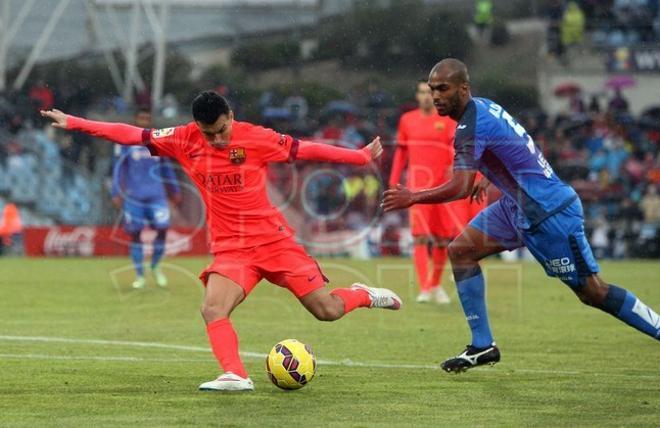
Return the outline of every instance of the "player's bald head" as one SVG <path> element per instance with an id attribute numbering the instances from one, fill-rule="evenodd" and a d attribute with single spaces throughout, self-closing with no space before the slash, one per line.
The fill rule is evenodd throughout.
<path id="1" fill-rule="evenodd" d="M 466 65 L 462 62 L 454 58 L 447 58 L 437 63 L 432 69 L 429 75 L 428 82 L 436 109 L 441 116 L 448 116 L 455 120 L 459 120 L 471 98 L 469 78 Z"/>
<path id="2" fill-rule="evenodd" d="M 429 75 L 429 80 L 434 80 L 434 77 L 449 81 L 457 85 L 465 84 L 469 84 L 470 81 L 468 71 L 466 65 L 460 60 L 453 58 L 446 58 L 437 63 L 432 69 Z"/>

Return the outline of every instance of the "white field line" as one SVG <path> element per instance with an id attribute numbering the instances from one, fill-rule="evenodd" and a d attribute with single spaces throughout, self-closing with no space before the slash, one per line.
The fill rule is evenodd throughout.
<path id="1" fill-rule="evenodd" d="M 40 354 L 12 354 L 0 353 L 0 360 L 4 359 L 35 360 L 59 360 L 82 361 L 109 361 L 132 362 L 170 362 L 175 363 L 179 362 L 183 363 L 198 362 L 208 362 L 208 359 L 199 359 L 161 358 L 147 358 L 127 356 L 82 356 L 62 355 Z"/>
<path id="2" fill-rule="evenodd" d="M 115 340 L 83 339 L 57 337 L 0 335 L 0 341 L 82 344 L 136 348 L 153 348 L 210 353 L 209 347 L 166 344 L 154 342 L 124 341 Z M 83 356 L 36 354 L 0 354 L 0 359 L 40 359 L 47 360 L 112 361 L 137 362 L 145 361 L 164 362 L 203 362 L 207 359 L 170 359 L 146 358 L 127 356 Z M 510 376 L 523 373 L 532 374 L 568 375 L 579 375 L 595 377 L 605 376 L 610 377 L 643 378 L 655 380 L 660 379 L 660 375 L 646 375 L 627 372 L 623 373 L 592 373 L 575 371 L 559 370 L 527 369 L 517 369 L 504 371 L 486 370 L 479 368 L 480 372 Z M 348 359 L 340 360 L 331 360 L 319 359 L 317 364 L 334 366 L 392 369 L 413 369 L 436 370 L 440 369 L 438 365 L 424 364 L 394 364 L 374 362 L 361 362 Z M 242 351 L 240 356 L 250 359 L 264 359 L 266 354 L 246 351 Z"/>

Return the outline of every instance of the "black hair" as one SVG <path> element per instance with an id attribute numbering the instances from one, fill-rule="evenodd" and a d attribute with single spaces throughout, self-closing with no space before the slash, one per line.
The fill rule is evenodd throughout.
<path id="1" fill-rule="evenodd" d="M 197 121 L 206 124 L 214 124 L 221 115 L 228 115 L 230 111 L 230 107 L 228 102 L 224 97 L 213 91 L 204 91 L 197 95 L 192 102 L 192 110 L 193 118 Z"/>
<path id="2" fill-rule="evenodd" d="M 136 116 L 142 113 L 152 114 L 151 107 L 147 105 L 139 105 L 135 107 L 134 111 L 134 115 Z"/>

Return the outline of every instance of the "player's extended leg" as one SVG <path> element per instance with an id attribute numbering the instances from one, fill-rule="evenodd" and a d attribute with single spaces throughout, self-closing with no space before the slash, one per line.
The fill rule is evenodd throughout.
<path id="1" fill-rule="evenodd" d="M 334 321 L 342 317 L 346 314 L 360 307 L 389 309 L 396 310 L 400 309 L 402 303 L 400 298 L 393 292 L 387 289 L 368 287 L 362 284 L 356 283 L 349 288 L 337 288 L 330 291 L 326 288 L 319 288 L 305 295 L 299 299 L 303 306 L 319 320 L 324 321 Z"/>
<path id="2" fill-rule="evenodd" d="M 155 230 L 157 234 L 153 244 L 153 252 L 151 262 L 151 270 L 159 287 L 167 287 L 167 278 L 159 265 L 165 251 L 167 233 L 170 223 L 170 212 L 166 200 L 152 201 L 145 209 L 149 223 Z"/>
<path id="3" fill-rule="evenodd" d="M 447 304 L 451 301 L 449 297 L 441 283 L 442 276 L 448 257 L 447 240 L 440 238 L 436 238 L 433 246 L 432 247 L 432 272 L 430 276 L 429 283 L 430 289 L 434 291 L 436 303 Z"/>
<path id="4" fill-rule="evenodd" d="M 523 233 L 524 242 L 537 260 L 542 263 L 548 276 L 558 277 L 573 290 L 583 303 L 601 309 L 649 336 L 660 339 L 660 316 L 627 290 L 603 281 L 598 275 L 599 268 L 585 235 L 582 205 L 577 199 L 568 207 L 542 222 L 536 231 Z"/>
<path id="5" fill-rule="evenodd" d="M 429 276 L 429 245 L 433 243 L 432 231 L 431 227 L 434 220 L 433 206 L 429 205 L 415 205 L 409 208 L 409 220 L 411 232 L 413 236 L 413 261 L 416 273 L 419 293 L 416 300 L 419 303 L 425 303 L 431 300 L 432 294 L 430 289 Z"/>
<path id="6" fill-rule="evenodd" d="M 138 289 L 144 288 L 146 281 L 144 277 L 144 272 L 143 261 L 144 257 L 143 252 L 143 245 L 140 236 L 141 230 L 130 232 L 131 241 L 130 246 L 130 256 L 136 272 L 136 278 L 132 285 L 133 288 Z"/>
<path id="7" fill-rule="evenodd" d="M 442 363 L 442 368 L 448 372 L 460 372 L 479 365 L 497 363 L 500 358 L 500 353 L 494 343 L 489 323 L 485 297 L 485 282 L 478 262 L 489 255 L 498 253 L 507 249 L 497 240 L 489 236 L 472 226 L 468 226 L 448 247 L 448 253 L 456 282 L 457 291 L 472 334 L 472 342 L 461 354 Z"/>
<path id="8" fill-rule="evenodd" d="M 167 228 L 160 228 L 156 230 L 157 234 L 154 240 L 153 245 L 153 252 L 151 262 L 151 268 L 156 280 L 157 285 L 161 287 L 167 287 L 167 278 L 160 267 L 159 264 L 164 254 L 165 250 L 167 232 Z"/>
<path id="9" fill-rule="evenodd" d="M 214 354 L 224 372 L 216 380 L 204 383 L 199 386 L 199 390 L 230 391 L 242 391 L 254 389 L 253 383 L 249 378 L 239 355 L 239 344 L 237 335 L 229 318 L 230 314 L 240 303 L 243 299 L 245 294 L 244 289 L 237 283 L 216 273 L 210 273 L 205 290 L 204 302 L 201 310 L 202 316 L 206 324 L 208 337 Z"/>
<path id="10" fill-rule="evenodd" d="M 145 287 L 146 283 L 144 276 L 144 272 L 143 263 L 144 259 L 143 250 L 143 244 L 140 237 L 141 232 L 148 220 L 144 205 L 138 201 L 126 199 L 123 204 L 123 225 L 125 232 L 129 235 L 131 240 L 129 249 L 129 253 L 136 272 L 136 278 L 132 285 L 136 289 L 141 289 Z"/>
<path id="11" fill-rule="evenodd" d="M 429 276 L 428 272 L 429 260 L 429 245 L 431 240 L 429 236 L 413 236 L 413 260 L 417 277 L 419 292 L 415 302 L 424 303 L 431 301 L 431 293 L 429 285 Z"/>
<path id="12" fill-rule="evenodd" d="M 612 315 L 636 329 L 656 339 L 660 340 L 660 315 L 647 306 L 631 292 L 615 285 L 606 283 L 599 275 L 594 274 L 590 276 L 582 278 L 582 285 L 573 289 L 581 301 L 586 304 L 600 309 Z"/>

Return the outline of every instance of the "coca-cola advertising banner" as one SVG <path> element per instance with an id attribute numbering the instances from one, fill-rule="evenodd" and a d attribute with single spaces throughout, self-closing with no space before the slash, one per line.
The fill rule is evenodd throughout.
<path id="1" fill-rule="evenodd" d="M 61 226 L 59 227 L 29 227 L 24 229 L 25 251 L 28 256 L 116 256 L 127 255 L 130 243 L 130 237 L 120 228 L 99 226 Z M 166 255 L 204 255 L 208 254 L 205 229 L 182 228 L 175 227 L 168 230 L 166 245 Z M 153 250 L 152 244 L 156 236 L 156 231 L 145 229 L 141 235 L 142 241 L 145 245 L 145 252 L 148 256 Z"/>

